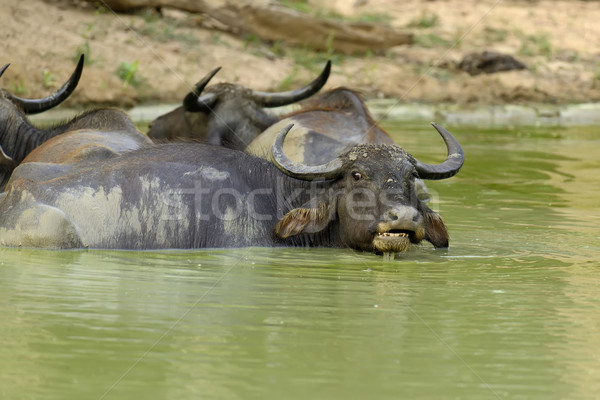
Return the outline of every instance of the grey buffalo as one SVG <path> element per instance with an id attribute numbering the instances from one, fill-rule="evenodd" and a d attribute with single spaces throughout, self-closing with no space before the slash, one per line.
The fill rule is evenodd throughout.
<path id="1" fill-rule="evenodd" d="M 168 113 L 159 117 L 150 124 L 148 135 L 153 141 L 171 141 L 184 138 L 200 140 L 211 144 L 220 145 L 230 148 L 242 150 L 260 133 L 277 121 L 278 118 L 268 113 L 263 109 L 288 105 L 298 102 L 315 94 L 326 84 L 332 64 L 328 61 L 320 75 L 313 81 L 304 87 L 291 91 L 270 93 L 253 90 L 240 85 L 228 83 L 221 83 L 206 87 L 212 77 L 218 72 L 220 68 L 215 69 L 196 84 L 194 91 L 187 94 L 183 101 L 183 105 Z"/>
<path id="2" fill-rule="evenodd" d="M 294 162 L 285 155 L 283 143 L 290 125 L 276 136 L 272 149 L 274 162 L 223 147 L 196 143 L 176 143 L 156 145 L 64 171 L 60 170 L 36 173 L 36 163 L 18 166 L 0 203 L 0 245 L 54 248 L 104 248 L 131 249 L 240 247 L 245 246 L 311 246 L 349 248 L 378 253 L 400 252 L 425 239 L 438 248 L 448 246 L 448 235 L 441 216 L 427 207 L 415 194 L 415 179 L 446 179 L 457 173 L 463 164 L 464 154 L 460 145 L 448 131 L 433 124 L 447 144 L 448 156 L 440 165 L 424 164 L 396 145 L 382 144 L 360 144 L 323 165 L 313 166 Z"/>

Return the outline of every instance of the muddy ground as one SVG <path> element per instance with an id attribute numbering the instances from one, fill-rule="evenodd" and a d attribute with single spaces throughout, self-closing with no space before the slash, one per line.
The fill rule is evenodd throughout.
<path id="1" fill-rule="evenodd" d="M 361 90 L 368 98 L 393 98 L 402 103 L 449 103 L 467 106 L 471 105 L 544 103 L 561 104 L 598 102 L 600 96 L 600 1 L 511 1 L 417 0 L 333 0 L 325 11 L 318 1 L 309 0 L 308 6 L 313 12 L 352 19 L 368 18 L 414 34 L 415 44 L 394 47 L 382 53 L 350 56 L 327 52 L 318 53 L 280 43 L 265 43 L 254 37 L 243 37 L 226 32 L 219 27 L 207 27 L 205 16 L 162 8 L 162 15 L 153 10 L 141 10 L 130 14 L 115 13 L 99 4 L 76 0 L 4 0 L 0 20 L 0 45 L 1 63 L 12 63 L 0 81 L 0 86 L 23 97 L 40 97 L 52 92 L 69 76 L 80 53 L 86 53 L 87 62 L 79 87 L 67 102 L 69 107 L 85 107 L 102 104 L 129 107 L 141 104 L 178 102 L 203 75 L 217 66 L 224 67 L 213 80 L 235 82 L 260 90 L 279 90 L 297 87 L 315 76 L 329 57 L 335 62 L 327 87 L 346 86 Z M 525 64 L 528 69 L 490 74 L 471 75 L 454 67 L 469 52 L 496 51 L 512 55 Z"/>

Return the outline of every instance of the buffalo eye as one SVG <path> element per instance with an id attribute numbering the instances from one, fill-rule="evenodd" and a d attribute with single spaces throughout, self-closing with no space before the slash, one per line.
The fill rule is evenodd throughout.
<path id="1" fill-rule="evenodd" d="M 351 174 L 354 180 L 358 180 L 362 179 L 362 174 L 359 172 L 355 172 L 357 171 L 353 172 L 351 173 L 353 174 Z"/>

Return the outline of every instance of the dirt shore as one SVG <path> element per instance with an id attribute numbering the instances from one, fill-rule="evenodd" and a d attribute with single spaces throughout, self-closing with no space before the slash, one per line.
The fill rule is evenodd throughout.
<path id="1" fill-rule="evenodd" d="M 118 14 L 96 4 L 75 0 L 4 0 L 0 21 L 3 39 L 0 43 L 2 63 L 12 63 L 1 79 L 1 87 L 23 97 L 40 97 L 52 92 L 70 75 L 79 52 L 86 53 L 87 61 L 79 87 L 67 102 L 69 107 L 84 107 L 101 104 L 130 107 L 141 104 L 178 102 L 203 75 L 217 66 L 223 66 L 213 82 L 226 81 L 235 82 L 260 90 L 282 90 L 302 85 L 316 75 L 329 57 L 334 63 L 331 77 L 326 87 L 347 86 L 361 90 L 368 98 L 394 98 L 401 102 L 438 103 L 464 105 L 549 103 L 556 104 L 600 102 L 600 2 L 568 0 L 509 1 L 415 0 L 338 0 L 330 2 L 330 11 L 350 19 L 363 15 L 385 16 L 386 24 L 415 34 L 415 44 L 391 48 L 383 54 L 355 56 L 311 52 L 303 49 L 291 49 L 280 43 L 265 43 L 253 38 L 243 38 L 215 29 L 207 29 L 202 16 L 165 8 L 160 16 L 152 9 L 129 14 Z M 512 55 L 527 65 L 527 69 L 474 76 L 452 67 L 467 54 L 484 50 L 496 51 Z M 316 9 L 320 3 L 310 0 L 308 5 Z"/>

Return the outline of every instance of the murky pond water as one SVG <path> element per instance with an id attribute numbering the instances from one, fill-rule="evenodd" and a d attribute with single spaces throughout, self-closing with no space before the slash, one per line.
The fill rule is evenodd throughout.
<path id="1" fill-rule="evenodd" d="M 451 237 L 451 249 L 438 252 L 426 244 L 391 262 L 384 262 L 382 257 L 348 250 L 255 248 L 228 250 L 138 252 L 106 251 L 49 251 L 0 249 L 0 398 L 5 399 L 280 399 L 285 398 L 372 399 L 593 399 L 600 393 L 600 149 L 600 127 L 556 127 L 481 129 L 447 126 L 464 145 L 468 160 L 457 178 L 428 183 L 435 195 L 432 203 L 446 221 Z M 443 144 L 434 130 L 425 123 L 388 126 L 405 148 L 427 163 L 443 159 Z"/>

